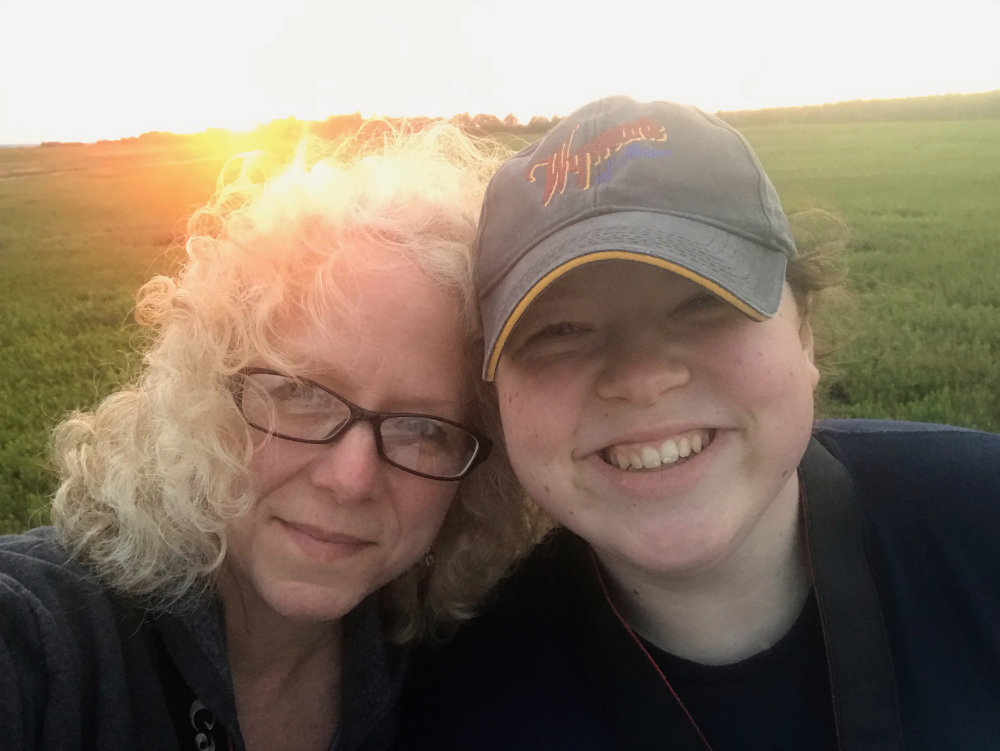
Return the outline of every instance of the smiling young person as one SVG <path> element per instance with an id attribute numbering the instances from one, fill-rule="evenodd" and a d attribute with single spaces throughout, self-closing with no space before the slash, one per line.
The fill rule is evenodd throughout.
<path id="1" fill-rule="evenodd" d="M 406 747 L 428 749 L 895 749 L 988 748 L 1000 737 L 1000 597 L 993 584 L 1000 572 L 992 541 L 1000 534 L 1000 437 L 956 428 L 882 421 L 814 421 L 813 397 L 819 378 L 810 316 L 818 293 L 829 284 L 820 255 L 799 254 L 776 193 L 746 141 L 727 124 L 689 106 L 616 97 L 590 103 L 503 165 L 487 190 L 478 236 L 477 283 L 486 339 L 485 378 L 496 383 L 508 455 L 528 494 L 559 526 L 497 591 L 490 607 L 443 651 L 425 655 L 407 690 Z"/>
<path id="2" fill-rule="evenodd" d="M 326 158 L 308 161 L 305 149 L 287 171 L 261 181 L 252 162 L 190 220 L 186 264 L 175 279 L 157 277 L 141 291 L 136 317 L 155 331 L 137 384 L 108 398 L 92 413 L 74 415 L 57 427 L 54 442 L 62 480 L 51 510 L 55 526 L 0 538 L 0 735 L 4 749 L 304 749 L 378 751 L 391 743 L 409 642 L 461 620 L 519 550 L 526 528 L 507 463 L 488 458 L 487 410 L 477 397 L 479 353 L 470 252 L 483 185 L 495 164 L 458 130 L 443 126 L 407 136 L 348 142 Z"/>

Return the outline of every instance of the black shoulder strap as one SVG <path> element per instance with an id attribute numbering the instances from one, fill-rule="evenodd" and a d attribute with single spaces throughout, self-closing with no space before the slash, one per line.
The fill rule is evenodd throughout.
<path id="1" fill-rule="evenodd" d="M 813 438 L 803 459 L 800 469 L 806 538 L 827 653 L 839 746 L 844 751 L 896 751 L 903 748 L 902 733 L 895 679 L 883 615 L 864 549 L 861 512 L 854 499 L 852 483 L 846 469 Z"/>

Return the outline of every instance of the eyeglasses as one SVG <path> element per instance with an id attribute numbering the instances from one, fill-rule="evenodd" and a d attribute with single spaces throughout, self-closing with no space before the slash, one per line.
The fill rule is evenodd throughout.
<path id="1" fill-rule="evenodd" d="M 459 423 L 436 416 L 414 413 L 387 413 L 368 410 L 355 405 L 326 387 L 305 378 L 296 378 L 269 369 L 249 368 L 241 371 L 234 393 L 239 410 L 251 427 L 273 436 L 302 443 L 319 444 L 332 443 L 357 421 L 372 423 L 378 455 L 388 464 L 418 476 L 440 480 L 460 480 L 488 457 L 492 442 Z"/>

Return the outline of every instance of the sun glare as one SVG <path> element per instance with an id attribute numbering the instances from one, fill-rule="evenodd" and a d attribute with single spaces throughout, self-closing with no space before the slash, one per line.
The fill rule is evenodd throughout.
<path id="1" fill-rule="evenodd" d="M 0 68 L 8 72 L 0 82 L 0 143 L 113 139 L 150 131 L 199 132 L 211 127 L 245 131 L 276 119 L 322 120 L 336 114 L 445 117 L 464 112 L 529 117 L 565 114 L 590 99 L 613 93 L 687 101 L 712 111 L 1000 89 L 1000 49 L 993 38 L 1000 23 L 998 0 L 952 0 L 946 11 L 899 0 L 842 0 L 835 9 L 789 0 L 676 5 L 642 0 L 629 6 L 635 18 L 601 25 L 592 14 L 575 14 L 532 0 L 438 0 L 433 17 L 420 4 L 391 0 L 378 4 L 334 4 L 311 0 L 286 0 L 280 11 L 260 12 L 236 0 L 181 0 L 152 6 L 121 0 L 95 0 L 87 4 L 58 0 L 59 24 L 50 23 L 51 4 L 27 0 L 0 0 L 0 25 L 9 32 L 0 48 Z"/>

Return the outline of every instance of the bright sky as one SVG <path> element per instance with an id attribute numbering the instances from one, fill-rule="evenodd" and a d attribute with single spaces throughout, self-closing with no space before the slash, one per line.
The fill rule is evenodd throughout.
<path id="1" fill-rule="evenodd" d="M 211 126 L 244 129 L 278 118 L 323 119 L 333 114 L 449 116 L 460 112 L 549 116 L 564 115 L 593 98 L 613 93 L 690 102 L 710 111 L 1000 89 L 1000 0 L 728 0 L 614 0 L 610 2 L 570 3 L 541 0 L 363 0 L 351 4 L 337 0 L 284 0 L 265 4 L 249 0 L 0 0 L 0 144 L 114 138 L 155 130 L 194 132 Z"/>

